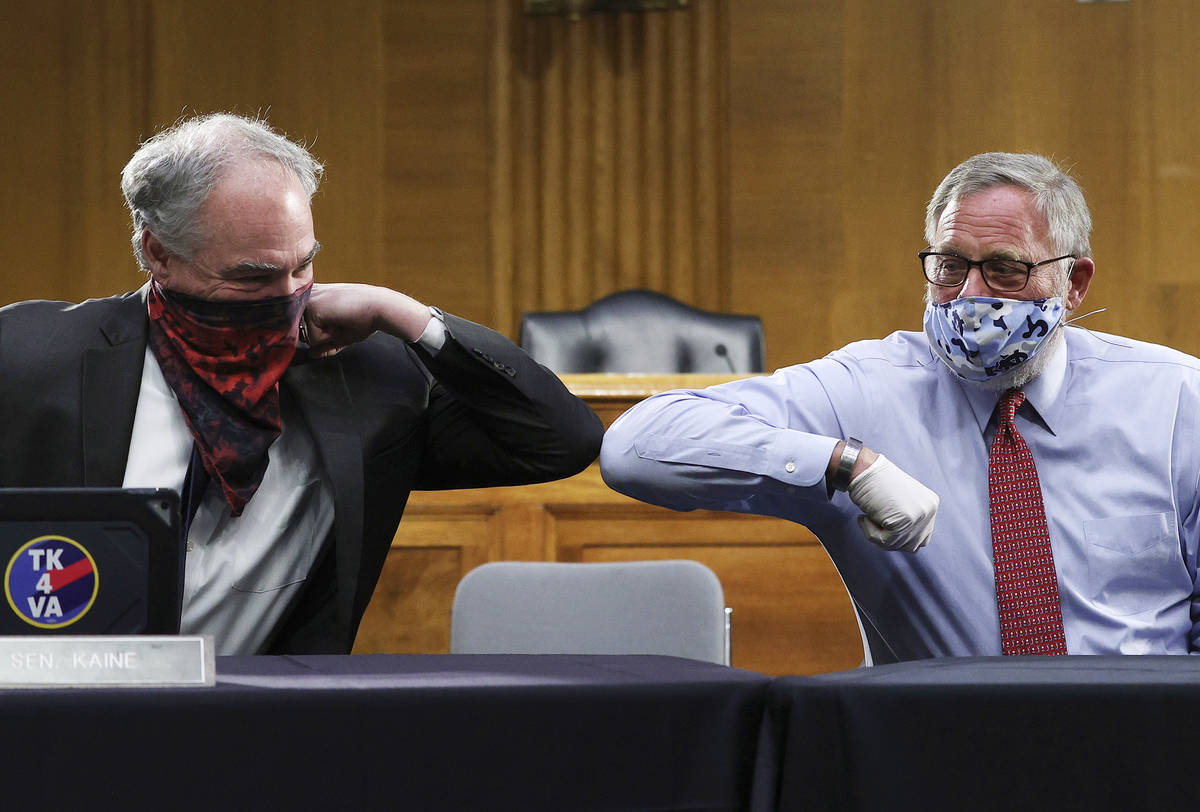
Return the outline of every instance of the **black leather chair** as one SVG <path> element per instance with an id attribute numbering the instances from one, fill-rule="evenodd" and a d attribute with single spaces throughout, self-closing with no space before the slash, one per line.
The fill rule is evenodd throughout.
<path id="1" fill-rule="evenodd" d="M 578 311 L 528 312 L 522 316 L 520 344 L 533 358 L 557 373 L 751 373 L 764 371 L 764 339 L 761 319 L 756 316 L 708 312 L 688 305 L 655 291 L 637 289 L 615 292 Z"/>

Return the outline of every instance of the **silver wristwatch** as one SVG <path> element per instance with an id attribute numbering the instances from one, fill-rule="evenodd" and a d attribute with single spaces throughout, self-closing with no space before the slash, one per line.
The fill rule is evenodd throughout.
<path id="1" fill-rule="evenodd" d="M 832 490 L 847 491 L 850 483 L 853 468 L 863 447 L 863 442 L 856 438 L 850 437 L 846 441 L 829 486 Z"/>

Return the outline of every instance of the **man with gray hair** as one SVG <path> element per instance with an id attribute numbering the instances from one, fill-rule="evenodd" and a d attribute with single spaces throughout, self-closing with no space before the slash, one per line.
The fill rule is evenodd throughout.
<path id="1" fill-rule="evenodd" d="M 626 413 L 608 430 L 601 453 L 601 471 L 611 488 L 675 510 L 717 509 L 777 516 L 805 524 L 821 540 L 849 590 L 862 630 L 868 663 L 948 656 L 1019 654 L 1189 653 L 1200 649 L 1200 607 L 1196 584 L 1200 523 L 1200 360 L 1166 348 L 1067 325 L 1094 277 L 1089 242 L 1091 219 L 1079 185 L 1049 161 L 1037 155 L 990 153 L 971 157 L 944 178 L 926 209 L 926 250 L 918 252 L 927 294 L 923 330 L 854 343 L 822 359 L 699 391 L 675 391 L 656 395 Z"/>
<path id="2" fill-rule="evenodd" d="M 135 293 L 82 303 L 24 302 L 0 309 L 0 487 L 77 486 L 165 487 L 180 490 L 187 508 L 182 632 L 214 634 L 218 653 L 349 653 L 411 490 L 526 484 L 568 476 L 586 467 L 598 453 L 602 430 L 598 417 L 554 376 L 497 333 L 380 286 L 314 283 L 317 242 L 310 205 L 324 168 L 307 150 L 255 119 L 219 113 L 184 120 L 144 142 L 123 170 L 122 187 L 132 217 L 134 254 L 149 280 Z"/>

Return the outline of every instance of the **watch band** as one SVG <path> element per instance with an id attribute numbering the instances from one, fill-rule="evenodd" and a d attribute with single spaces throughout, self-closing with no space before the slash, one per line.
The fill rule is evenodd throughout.
<path id="1" fill-rule="evenodd" d="M 842 491 L 848 491 L 852 471 L 863 445 L 861 440 L 852 437 L 847 439 L 835 470 L 830 486 L 833 490 Z"/>

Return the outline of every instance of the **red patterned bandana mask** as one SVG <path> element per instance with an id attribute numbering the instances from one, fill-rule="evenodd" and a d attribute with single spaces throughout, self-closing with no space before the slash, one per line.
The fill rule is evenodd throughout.
<path id="1" fill-rule="evenodd" d="M 151 279 L 148 297 L 149 345 L 159 363 L 166 381 L 175 393 L 208 474 L 218 480 L 233 516 L 239 516 L 261 483 L 268 463 L 267 450 L 282 431 L 278 383 L 295 354 L 300 321 L 311 290 L 312 283 L 290 295 L 249 301 L 211 301 L 166 290 Z"/>

